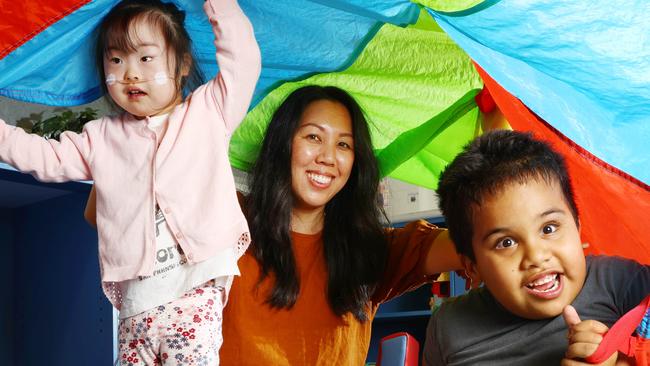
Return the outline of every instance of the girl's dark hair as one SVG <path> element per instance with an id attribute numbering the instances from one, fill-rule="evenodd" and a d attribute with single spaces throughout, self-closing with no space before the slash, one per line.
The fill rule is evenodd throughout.
<path id="1" fill-rule="evenodd" d="M 446 219 L 450 235 L 456 247 L 457 252 L 475 261 L 475 255 L 472 247 L 473 225 L 473 210 L 481 205 L 487 197 L 496 194 L 511 183 L 524 183 L 533 179 L 541 179 L 549 183 L 557 182 L 562 190 L 564 198 L 574 218 L 576 225 L 579 225 L 579 216 L 568 172 L 563 157 L 544 142 L 536 139 L 529 133 L 505 130 L 489 131 L 478 137 L 466 146 L 463 150 L 445 169 L 441 175 L 437 190 L 440 208 Z"/>
<path id="2" fill-rule="evenodd" d="M 168 54 L 173 55 L 175 68 L 173 76 L 176 84 L 176 90 L 184 95 L 188 94 L 204 82 L 204 78 L 196 62 L 192 49 L 192 43 L 188 33 L 184 27 L 185 12 L 180 10 L 173 3 L 165 3 L 159 0 L 123 0 L 114 7 L 105 17 L 100 24 L 95 53 L 96 59 L 96 64 L 99 74 L 103 92 L 107 95 L 107 88 L 104 81 L 106 77 L 103 66 L 105 53 L 110 49 L 116 49 L 126 52 L 135 51 L 138 41 L 136 35 L 129 31 L 138 21 L 146 21 L 158 28 L 168 49 Z M 187 62 L 191 63 L 188 76 L 181 76 L 183 67 Z"/>
<path id="3" fill-rule="evenodd" d="M 328 284 L 327 295 L 330 306 L 337 315 L 352 313 L 359 321 L 367 321 L 367 305 L 384 271 L 387 255 L 387 245 L 380 219 L 382 212 L 378 198 L 379 169 L 373 150 L 367 123 L 362 111 L 356 101 L 344 91 L 335 87 L 305 86 L 292 92 L 275 112 L 268 127 L 258 158 L 252 170 L 250 192 L 246 204 L 253 242 L 252 249 L 262 271 L 260 281 L 271 275 L 275 282 L 266 302 L 275 308 L 291 308 L 296 302 L 300 288 L 300 280 L 297 275 L 291 237 L 291 216 L 294 200 L 292 192 L 291 164 L 292 142 L 304 110 L 314 101 L 327 100 L 340 103 L 347 108 L 351 116 L 354 142 L 354 161 L 350 177 L 346 184 L 325 207 L 323 238 L 324 245 L 323 252 L 328 273 Z"/>

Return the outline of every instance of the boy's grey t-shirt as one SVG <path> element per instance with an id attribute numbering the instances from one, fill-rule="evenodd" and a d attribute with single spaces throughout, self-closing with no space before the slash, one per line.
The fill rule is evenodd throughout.
<path id="1" fill-rule="evenodd" d="M 431 316 L 427 331 L 427 337 L 423 354 L 425 365 L 514 365 L 539 366 L 559 365 L 568 346 L 566 325 L 561 315 L 551 319 L 537 320 L 524 319 L 507 312 L 493 297 L 487 289 L 483 287 L 472 291 L 467 294 L 447 301 Z M 582 320 L 595 319 L 609 326 L 615 323 L 620 317 L 640 303 L 650 292 L 650 267 L 636 262 L 618 257 L 598 256 L 587 256 L 587 272 L 584 286 L 573 304 Z"/>

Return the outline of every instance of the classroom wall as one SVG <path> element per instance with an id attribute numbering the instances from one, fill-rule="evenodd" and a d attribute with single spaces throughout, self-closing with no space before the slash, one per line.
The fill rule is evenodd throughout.
<path id="1" fill-rule="evenodd" d="M 14 217 L 15 228 L 14 269 L 15 282 L 14 295 L 14 355 L 21 355 L 18 364 L 25 366 L 48 365 L 108 365 L 112 363 L 112 319 L 111 307 L 102 292 L 100 284 L 96 232 L 83 221 L 83 214 L 87 193 L 72 193 L 16 209 Z"/>
<path id="2" fill-rule="evenodd" d="M 15 365 L 14 355 L 13 328 L 14 330 L 13 318 L 13 301 L 6 301 L 13 299 L 14 287 L 13 265 L 14 261 L 14 255 L 13 253 L 14 243 L 13 215 L 12 210 L 4 208 L 0 208 L 0 293 L 5 300 L 0 301 L 0 365 Z"/>

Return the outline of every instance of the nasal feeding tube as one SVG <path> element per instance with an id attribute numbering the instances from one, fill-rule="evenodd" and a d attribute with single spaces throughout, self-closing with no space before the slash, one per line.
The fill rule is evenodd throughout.
<path id="1" fill-rule="evenodd" d="M 125 85 L 138 84 L 153 81 L 158 85 L 162 85 L 166 84 L 169 79 L 174 79 L 170 77 L 164 72 L 157 72 L 153 79 L 137 80 L 134 81 L 118 80 L 114 74 L 108 74 L 106 77 L 105 82 L 108 86 L 112 86 L 116 83 L 119 83 Z"/>

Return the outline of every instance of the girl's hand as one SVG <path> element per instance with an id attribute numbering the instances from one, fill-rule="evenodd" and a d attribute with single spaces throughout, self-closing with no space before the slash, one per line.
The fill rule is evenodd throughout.
<path id="1" fill-rule="evenodd" d="M 600 322 L 593 320 L 588 320 L 582 321 L 574 308 L 570 304 L 563 310 L 563 316 L 568 328 L 568 335 L 569 345 L 565 357 L 560 364 L 564 366 L 591 365 L 582 360 L 591 355 L 596 351 L 608 329 L 606 325 Z M 615 352 L 609 359 L 598 365 L 608 366 L 615 365 L 618 357 L 618 352 Z"/>

